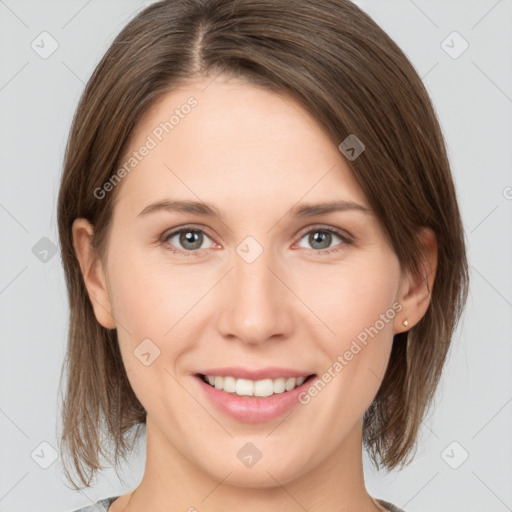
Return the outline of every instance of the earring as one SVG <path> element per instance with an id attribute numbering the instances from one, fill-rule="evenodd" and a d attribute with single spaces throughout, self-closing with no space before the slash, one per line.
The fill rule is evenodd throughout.
<path id="1" fill-rule="evenodd" d="M 405 327 L 408 327 L 409 323 L 408 320 L 405 320 L 402 322 Z"/>

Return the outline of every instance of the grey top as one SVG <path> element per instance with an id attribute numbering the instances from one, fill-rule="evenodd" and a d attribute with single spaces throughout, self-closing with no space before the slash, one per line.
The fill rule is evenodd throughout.
<path id="1" fill-rule="evenodd" d="M 84 508 L 81 508 L 73 512 L 107 512 L 110 505 L 113 501 L 120 496 L 114 496 L 112 497 L 106 498 L 99 501 L 94 504 Z M 381 499 L 376 498 L 376 501 L 385 508 L 391 512 L 405 512 L 404 510 L 388 502 Z"/>
<path id="2" fill-rule="evenodd" d="M 73 512 L 106 512 L 113 501 L 120 496 L 114 496 L 112 497 L 106 498 L 96 502 L 95 504 L 82 508 L 78 509 Z"/>

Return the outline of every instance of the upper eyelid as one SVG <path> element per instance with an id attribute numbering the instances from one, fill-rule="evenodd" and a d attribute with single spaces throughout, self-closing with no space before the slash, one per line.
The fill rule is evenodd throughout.
<path id="1" fill-rule="evenodd" d="M 214 238 L 209 234 L 209 230 L 207 228 L 193 225 L 185 225 L 180 227 L 174 228 L 164 231 L 162 238 L 164 240 L 170 237 L 180 233 L 188 230 L 191 231 L 198 231 L 206 234 L 210 239 Z"/>
<path id="2" fill-rule="evenodd" d="M 305 227 L 294 236 L 300 240 L 304 236 L 315 229 L 320 231 L 322 230 L 326 230 L 333 233 L 345 241 L 347 239 L 352 241 L 353 236 L 345 230 L 326 224 L 313 224 Z M 209 233 L 208 228 L 201 226 L 190 224 L 168 230 L 162 236 L 162 240 L 164 241 L 175 235 L 187 230 L 201 232 L 205 234 L 213 241 L 217 243 Z M 194 251 L 186 251 L 190 253 Z"/>
<path id="3" fill-rule="evenodd" d="M 315 229 L 319 231 L 325 230 L 333 232 L 339 236 L 343 236 L 352 237 L 349 233 L 342 229 L 326 224 L 316 224 L 303 228 L 296 236 L 302 236 L 306 234 Z"/>

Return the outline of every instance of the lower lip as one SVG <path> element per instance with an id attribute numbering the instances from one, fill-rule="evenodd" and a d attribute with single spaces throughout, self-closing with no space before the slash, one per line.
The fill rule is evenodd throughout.
<path id="1" fill-rule="evenodd" d="M 302 384 L 290 391 L 286 391 L 282 393 L 274 394 L 268 397 L 241 396 L 223 391 L 219 390 L 203 381 L 203 379 L 199 376 L 195 374 L 195 378 L 199 383 L 203 391 L 209 399 L 220 411 L 238 421 L 248 423 L 260 423 L 270 421 L 283 415 L 299 403 L 298 398 L 301 392 L 305 391 L 309 387 L 310 383 L 315 376 L 308 377 Z"/>

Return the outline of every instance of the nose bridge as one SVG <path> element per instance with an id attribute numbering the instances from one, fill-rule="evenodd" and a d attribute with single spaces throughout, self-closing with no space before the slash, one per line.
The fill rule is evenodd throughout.
<path id="1" fill-rule="evenodd" d="M 248 343 L 257 343 L 279 334 L 284 335 L 291 325 L 291 319 L 288 299 L 285 295 L 289 293 L 286 288 L 274 274 L 279 267 L 270 248 L 264 248 L 250 236 L 237 246 L 233 261 L 233 268 L 225 288 L 226 294 L 223 306 L 223 316 L 221 324 L 224 335 L 230 335 L 239 338 Z"/>

